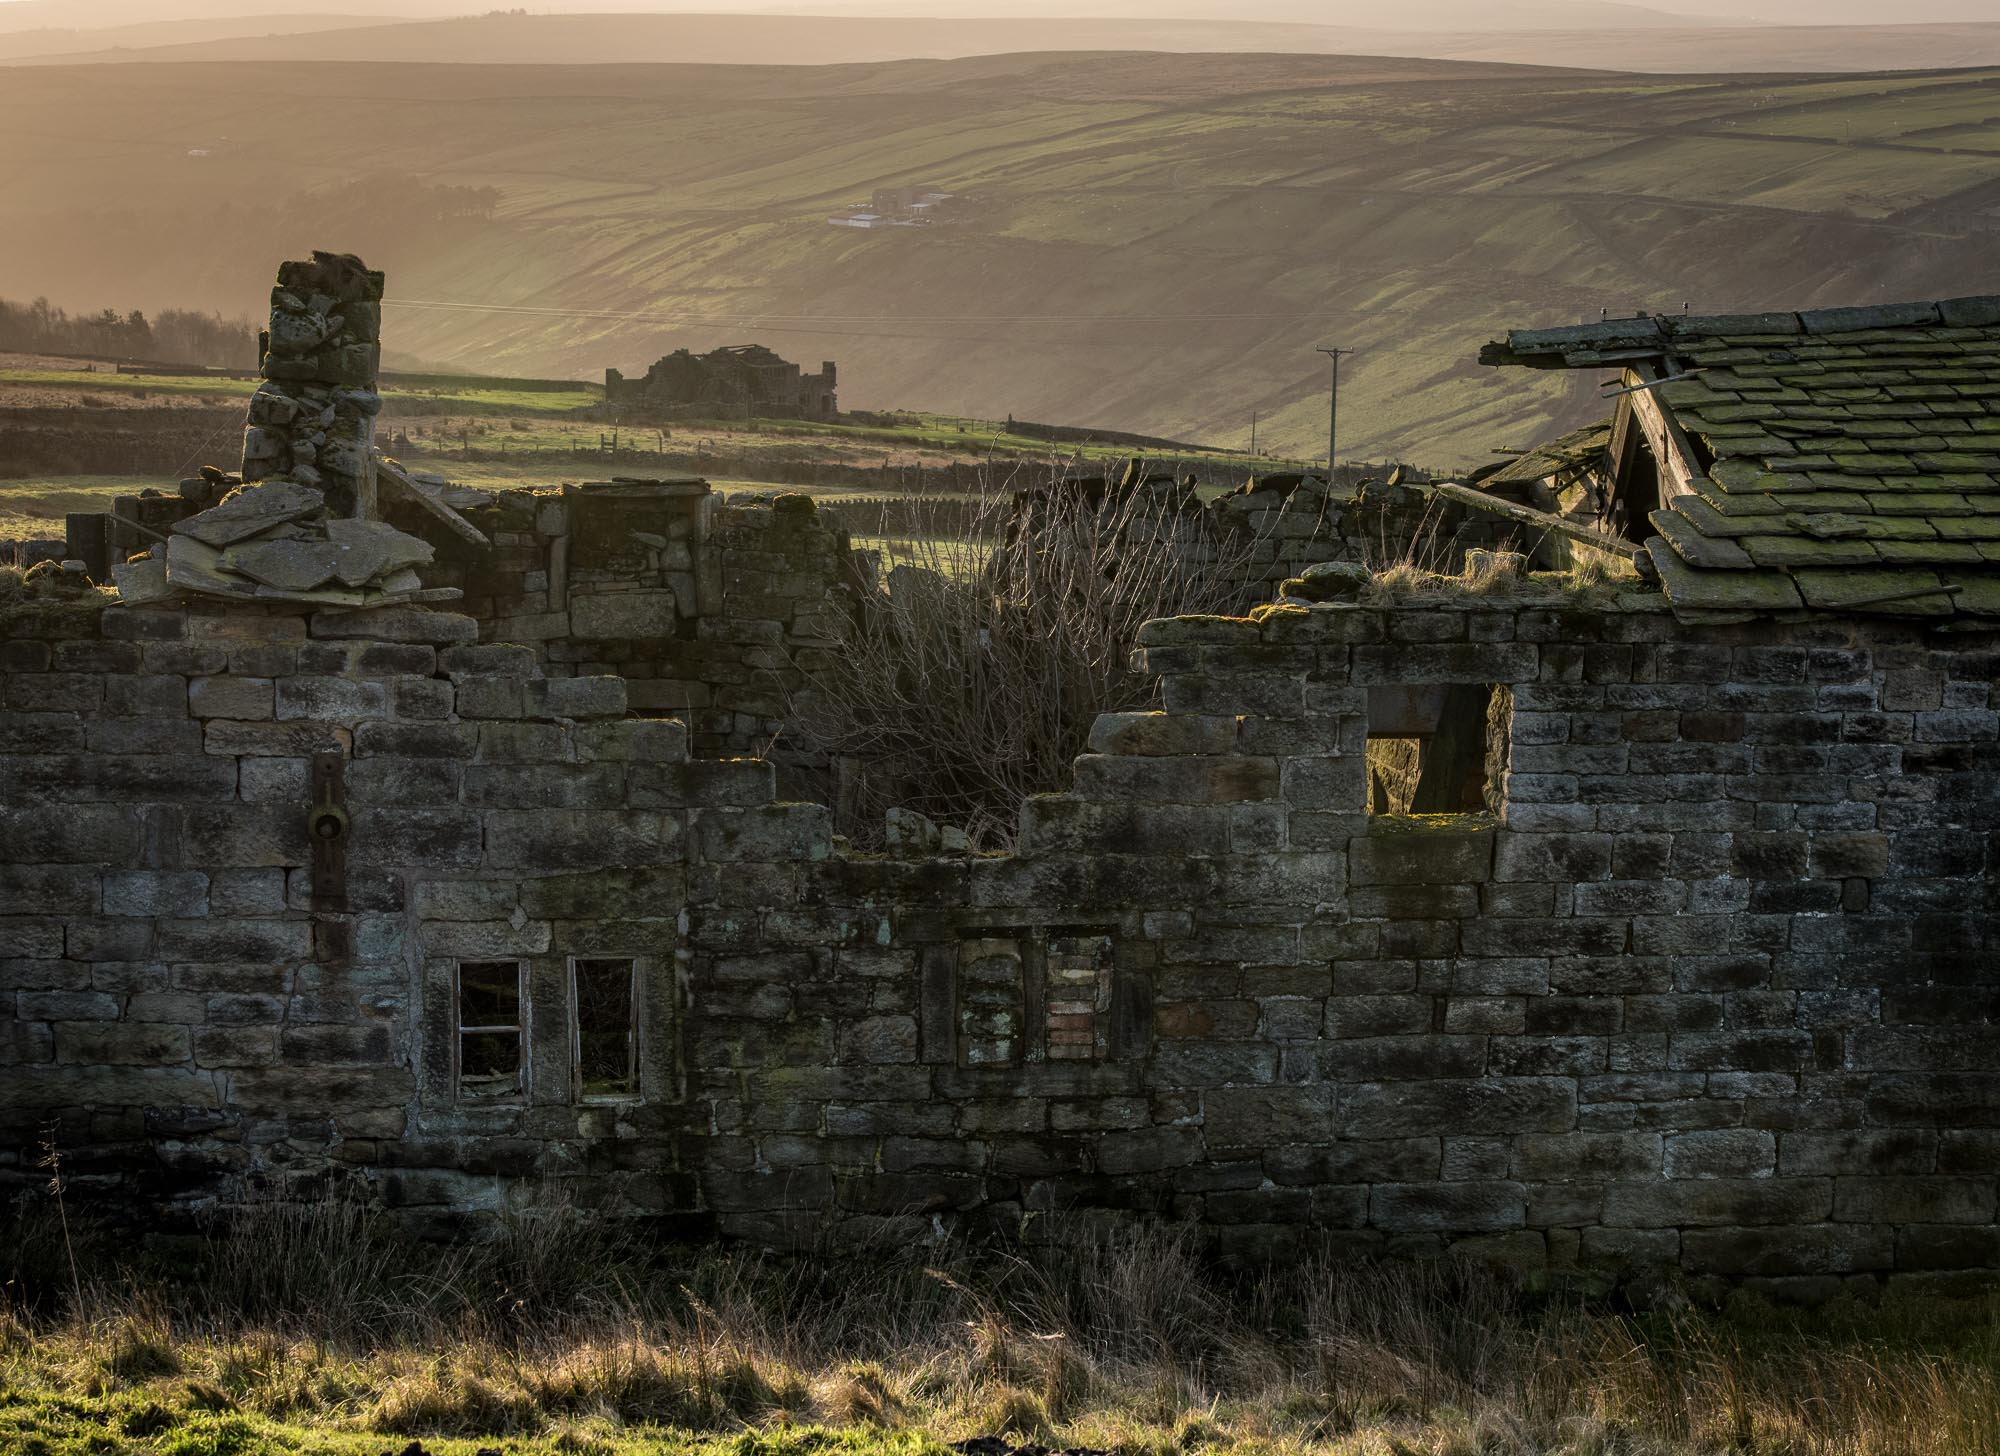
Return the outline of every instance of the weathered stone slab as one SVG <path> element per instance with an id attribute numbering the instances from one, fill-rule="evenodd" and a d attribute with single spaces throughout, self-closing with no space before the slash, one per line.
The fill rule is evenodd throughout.
<path id="1" fill-rule="evenodd" d="M 382 521 L 342 518 L 326 522 L 327 538 L 337 552 L 333 575 L 346 586 L 357 586 L 381 578 L 385 590 L 414 589 L 419 583 L 414 575 L 403 577 L 407 569 L 432 562 L 435 556 L 434 548 L 421 538 L 405 533 Z"/>
<path id="2" fill-rule="evenodd" d="M 338 548 L 326 540 L 269 539 L 249 541 L 230 546 L 220 556 L 219 563 L 223 568 L 247 576 L 261 584 L 288 593 L 310 593 L 334 578 L 339 555 Z"/>
<path id="3" fill-rule="evenodd" d="M 270 529 L 308 516 L 325 508 L 324 496 L 319 490 L 287 481 L 275 480 L 237 488 L 212 508 L 174 523 L 172 531 L 217 549 L 261 534 Z"/>
<path id="4" fill-rule="evenodd" d="M 175 536 L 168 543 L 165 569 L 167 586 L 173 591 L 250 600 L 256 596 L 255 582 L 239 575 L 225 573 L 220 566 L 220 551 L 190 536 Z"/>
<path id="5" fill-rule="evenodd" d="M 142 605 L 171 597 L 175 592 L 168 582 L 166 558 L 164 553 L 112 565 L 112 575 L 122 600 L 128 605 Z"/>
<path id="6" fill-rule="evenodd" d="M 571 635 L 580 640 L 652 639 L 671 635 L 675 631 L 676 597 L 670 589 L 656 588 L 571 596 L 570 605 Z"/>

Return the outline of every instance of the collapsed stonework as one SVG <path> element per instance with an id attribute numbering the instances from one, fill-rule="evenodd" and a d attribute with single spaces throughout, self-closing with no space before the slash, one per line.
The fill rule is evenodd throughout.
<path id="1" fill-rule="evenodd" d="M 352 1189 L 440 1232 L 546 1198 L 784 1245 L 971 1225 L 1031 1238 L 1048 1212 L 1195 1219 L 1230 1257 L 1271 1258 L 1320 1236 L 1358 1252 L 1459 1252 L 1537 1268 L 1673 1268 L 1817 1298 L 1856 1278 L 1918 1282 L 1999 1268 L 2000 1074 L 1994 1073 L 2000 775 L 1993 643 L 1880 620 L 1691 628 L 1634 591 L 1605 606 L 1469 599 L 1384 607 L 1327 605 L 1149 626 L 1143 663 L 1162 676 L 1166 711 L 1102 719 L 1071 791 L 1027 803 L 1018 856 L 903 859 L 838 854 L 820 806 L 776 802 L 769 764 L 689 758 L 681 723 L 630 716 L 621 678 L 544 676 L 528 647 L 481 644 L 471 618 L 416 609 L 316 614 L 226 603 L 0 618 L 7 709 L 0 717 L 0 982 L 11 1010 L 0 1077 L 5 1178 L 22 1187 L 43 1137 L 61 1145 L 76 1189 L 172 1218 L 264 1190 Z M 1506 688 L 1510 723 L 1497 815 L 1370 816 L 1367 740 L 1416 730 L 1432 687 Z M 309 826 L 327 803 L 345 815 L 337 867 Z"/>
<path id="2" fill-rule="evenodd" d="M 746 752 L 768 743 L 782 730 L 786 699 L 817 654 L 833 649 L 844 628 L 859 568 L 839 521 L 801 493 L 723 499 L 697 478 L 588 482 L 545 492 L 508 492 L 462 508 L 487 541 L 436 535 L 437 558 L 425 577 L 442 588 L 460 590 L 482 640 L 528 646 L 539 670 L 550 678 L 616 673 L 635 712 L 682 718 L 700 753 Z M 414 532 L 426 529 L 421 510 L 391 502 L 388 519 Z"/>
<path id="3" fill-rule="evenodd" d="M 464 611 L 479 620 L 481 640 L 531 645 L 546 675 L 614 673 L 624 678 L 635 711 L 683 718 L 699 753 L 756 752 L 784 734 L 787 702 L 822 655 L 838 650 L 858 608 L 883 584 L 878 554 L 855 550 L 838 508 L 825 509 L 803 492 L 723 496 L 694 476 L 586 482 L 550 491 L 511 491 L 461 509 L 485 541 L 437 533 L 422 511 L 406 500 L 385 502 L 386 519 L 412 533 L 429 532 L 437 557 L 423 572 L 433 589 L 462 591 Z M 1239 578 L 1245 605 L 1265 599 L 1310 562 L 1363 557 L 1423 535 L 1423 505 L 1386 486 L 1336 493 L 1314 477 L 1290 477 L 1206 502 L 1192 499 L 1186 512 L 1148 505 L 1132 514 L 1132 529 L 1173 531 L 1178 549 L 1215 561 Z M 1437 554 L 1448 561 L 1503 533 L 1484 520 L 1451 518 L 1438 535 Z M 1136 488 L 1160 483 L 1136 460 L 1125 470 Z M 1019 528 L 1035 529 L 1032 499 L 1017 504 Z"/>
<path id="4" fill-rule="evenodd" d="M 836 653 L 874 578 L 835 517 L 801 495 L 722 499 L 699 479 L 617 480 L 479 498 L 369 459 L 397 491 L 378 511 L 433 543 L 422 595 L 464 612 L 193 591 L 107 607 L 77 572 L 0 617 L 0 1186 L 36 1188 L 42 1147 L 60 1148 L 72 1196 L 158 1224 L 202 1218 L 252 1198 L 359 1197 L 439 1236 L 559 1201 L 603 1216 L 787 1247 L 970 1230 L 1036 1240 L 1061 1216 L 1188 1220 L 1227 1259 L 1273 1260 L 1317 1242 L 1358 1254 L 1463 1255 L 1536 1271 L 1666 1271 L 1812 1300 L 1883 1279 L 1930 1289 L 2000 1279 L 2000 628 L 1902 596 L 1777 614 L 1719 610 L 1632 579 L 1563 587 L 1488 552 L 1465 580 L 1389 594 L 1368 537 L 1440 518 L 1387 483 L 1348 498 L 1309 478 L 1271 482 L 1164 517 L 1192 551 L 1241 537 L 1245 589 L 1281 597 L 1244 615 L 1158 619 L 1141 628 L 1134 668 L 1158 678 L 1161 711 L 1101 714 L 1066 789 L 1023 804 L 1015 854 L 850 851 L 822 805 L 783 799 L 767 744 L 813 655 Z M 180 532 L 235 481 L 216 472 L 124 528 Z M 1777 471 L 1717 489 L 1746 517 L 1805 492 Z M 1958 500 L 1919 503 L 1948 524 L 1983 520 L 1992 478 L 1957 473 Z M 1444 527 L 1444 566 L 1504 529 Z M 1180 489 L 1134 466 L 1119 489 Z M 1617 551 L 1656 549 L 1560 521 Z"/>

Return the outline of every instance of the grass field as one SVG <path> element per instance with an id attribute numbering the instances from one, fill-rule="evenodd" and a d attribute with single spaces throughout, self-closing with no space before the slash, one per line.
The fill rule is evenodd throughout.
<path id="1" fill-rule="evenodd" d="M 1043 55 L 818 68 L 286 65 L 286 125 L 229 67 L 191 64 L 12 70 L 0 100 L 11 226 L 0 233 L 0 277 L 71 306 L 194 304 L 254 312 L 275 260 L 317 245 L 353 248 L 390 272 L 389 352 L 483 372 L 595 378 L 607 364 L 632 371 L 672 348 L 761 339 L 800 361 L 839 360 L 844 405 L 1057 420 L 1244 446 L 1254 410 L 1261 439 L 1292 455 L 1324 448 L 1326 370 L 1315 344 L 1355 348 L 1342 376 L 1342 454 L 1463 466 L 1595 408 L 1593 381 L 1479 370 L 1477 346 L 1509 325 L 1548 325 L 1643 308 L 1728 311 L 2000 290 L 2000 72 L 1682 79 L 1315 56 Z M 827 227 L 828 212 L 896 182 L 935 182 L 962 199 L 937 228 L 861 233 Z M 371 176 L 498 188 L 492 220 L 437 222 L 354 205 Z M 468 401 L 461 413 L 529 418 L 550 399 Z"/>
<path id="2" fill-rule="evenodd" d="M 217 402 L 248 399 L 257 387 L 253 380 L 169 374 L 46 368 L 0 368 L 0 403 L 8 393 L 36 391 L 89 394 L 106 401 L 129 403 L 157 396 L 173 401 Z M 562 417 L 602 403 L 602 388 L 580 382 L 574 391 L 511 389 L 481 386 L 455 389 L 441 387 L 403 388 L 392 385 L 383 389 L 385 408 L 390 414 L 463 416 L 473 418 L 511 416 Z"/>
<path id="3" fill-rule="evenodd" d="M 516 389 L 486 378 L 460 388 L 387 386 L 377 438 L 402 458 L 468 486 L 490 489 L 540 488 L 612 474 L 691 471 L 710 477 L 718 489 L 803 489 L 823 499 L 877 498 L 896 488 L 897 472 L 985 462 L 1004 472 L 1012 462 L 1073 462 L 1086 469 L 1114 469 L 1136 451 L 1130 443 L 1049 441 L 1009 430 L 1004 422 L 913 412 L 864 424 L 778 420 L 678 423 L 665 428 L 603 423 L 576 413 L 601 403 L 601 388 L 580 383 L 574 392 Z M 12 355 L 0 362 L 0 424 L 10 411 L 70 409 L 77 438 L 110 424 L 140 432 L 170 406 L 241 410 L 254 382 L 59 367 L 51 360 Z M 185 440 L 166 452 L 159 472 L 127 475 L 31 470 L 0 480 L 0 539 L 59 534 L 65 512 L 109 509 L 111 497 L 147 488 L 174 488 L 173 463 L 234 465 L 234 426 L 224 420 L 205 448 L 187 457 Z M 1209 465 L 1239 471 L 1251 463 L 1239 455 L 1196 448 L 1164 454 L 1144 452 L 1161 465 L 1197 470 Z M 893 473 L 877 484 L 800 480 L 825 467 Z M 1300 463 L 1262 456 L 1253 465 L 1259 470 L 1300 469 Z M 658 452 L 659 464 L 650 466 L 635 452 Z M 615 443 L 623 453 L 603 454 L 604 443 Z M 0 472 L 17 468 L 0 459 Z"/>
<path id="4" fill-rule="evenodd" d="M 463 426 L 476 426 L 483 438 L 532 449 L 571 448 L 610 433 L 615 426 L 579 415 L 603 404 L 603 388 L 580 381 L 573 391 L 500 387 L 488 379 L 463 388 L 383 386 L 385 433 L 414 427 L 450 435 Z M 833 447 L 856 442 L 938 452 L 939 458 L 994 453 L 1031 457 L 1060 454 L 1092 459 L 1122 458 L 1135 452 L 1130 444 L 1054 441 L 1010 430 L 1004 422 L 910 410 L 897 414 L 894 424 L 762 419 L 733 428 L 729 423 L 696 421 L 669 426 L 665 433 L 644 425 L 622 425 L 625 433 L 644 440 L 658 434 L 702 438 L 753 434 L 762 439 Z M 0 368 L 0 406 L 49 398 L 70 402 L 84 396 L 100 404 L 127 407 L 149 402 L 221 404 L 247 400 L 257 387 L 252 380 L 42 366 Z M 1194 448 L 1175 452 L 1180 459 L 1228 461 L 1240 458 L 1231 452 Z"/>
<path id="5" fill-rule="evenodd" d="M 1914 1292 L 1791 1312 L 1747 1294 L 1705 1307 L 1670 1285 L 1635 1284 L 1636 1303 L 1591 1280 L 1542 1289 L 1470 1263 L 1359 1264 L 1313 1253 L 1264 1274 L 1226 1274 L 1174 1229 L 1108 1234 L 1051 1223 L 1045 1243 L 1012 1252 L 896 1239 L 838 1260 L 647 1244 L 548 1208 L 479 1245 L 415 1246 L 346 1204 L 253 1207 L 232 1230 L 134 1243 L 78 1226 L 76 1251 L 39 1206 L 8 1230 L 6 1304 L 0 1311 L 0 1449 L 26 1456 L 381 1456 L 417 1439 L 432 1456 L 501 1452 L 633 1456 L 940 1456 L 942 1442 L 981 1435 L 1148 1456 L 1989 1456 L 2000 1421 L 2000 1302 Z"/>

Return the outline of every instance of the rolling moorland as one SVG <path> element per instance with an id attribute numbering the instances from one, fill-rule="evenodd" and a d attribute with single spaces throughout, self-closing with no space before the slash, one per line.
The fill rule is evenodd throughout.
<path id="1" fill-rule="evenodd" d="M 680 422 L 667 429 L 597 419 L 602 387 L 460 376 L 392 377 L 383 386 L 382 443 L 408 465 L 442 473 L 457 484 L 491 490 L 546 487 L 558 480 L 613 474 L 698 473 L 724 493 L 805 488 L 822 501 L 840 501 L 848 524 L 873 541 L 908 497 L 948 496 L 962 490 L 965 473 L 1009 487 L 1052 459 L 1094 470 L 1116 470 L 1140 443 L 1126 439 L 1081 440 L 1010 431 L 1004 422 L 929 415 L 849 416 L 837 423 L 784 420 Z M 0 541 L 59 538 L 65 512 L 110 510 L 113 497 L 172 484 L 201 464 L 234 466 L 246 403 L 256 384 L 249 378 L 115 371 L 72 358 L 0 353 Z M 1211 491 L 1230 488 L 1248 473 L 1302 468 L 1303 463 L 1262 454 L 1253 460 L 1150 440 L 1149 458 L 1197 475 Z"/>
<path id="2" fill-rule="evenodd" d="M 1639 308 L 1709 311 L 1940 296 L 2000 289 L 2000 70 L 1843 77 L 1661 78 L 1366 57 L 1042 54 L 832 67 L 274 65 L 263 75 L 220 64 L 14 69 L 0 95 L 0 177 L 15 225 L 0 233 L 0 277 L 66 304 L 254 308 L 275 260 L 317 245 L 353 249 L 389 271 L 391 360 L 503 373 L 593 377 L 608 363 L 631 370 L 673 347 L 760 338 L 798 359 L 841 361 L 843 405 L 1052 419 L 1244 445 L 1255 409 L 1266 448 L 1310 454 L 1324 437 L 1325 342 L 1359 350 L 1342 378 L 1343 454 L 1466 464 L 1595 409 L 1593 384 L 1479 369 L 1476 346 L 1508 325 L 1554 324 Z M 962 195 L 946 222 L 931 228 L 856 233 L 826 226 L 829 211 L 903 182 L 930 182 Z M 413 179 L 500 191 L 491 217 L 433 217 L 370 205 Z"/>
<path id="3" fill-rule="evenodd" d="M 961 57 L 1035 51 L 1141 51 L 1403 56 L 1655 72 L 1717 71 L 1798 72 L 2000 64 L 2000 23 L 1726 25 L 1629 6 L 1576 4 L 1565 6 L 1384 6 L 1336 25 L 1303 10 L 1293 19 L 1278 6 L 1225 16 L 1159 16 L 1061 13 L 943 16 L 934 13 L 789 15 L 492 13 L 424 19 L 331 15 L 142 22 L 91 29 L 0 29 L 0 60 L 44 63 L 329 60 L 522 64 L 626 62 L 811 65 Z"/>

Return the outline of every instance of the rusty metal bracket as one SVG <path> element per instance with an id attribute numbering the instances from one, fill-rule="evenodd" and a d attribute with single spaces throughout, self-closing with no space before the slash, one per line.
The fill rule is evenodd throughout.
<path id="1" fill-rule="evenodd" d="M 353 924 L 347 916 L 347 846 L 349 821 L 345 806 L 344 781 L 345 753 L 338 747 L 316 750 L 311 761 L 307 829 L 311 847 L 310 877 L 315 957 L 325 964 L 342 964 L 352 959 L 354 947 Z"/>
<path id="2" fill-rule="evenodd" d="M 342 910 L 346 909 L 346 849 L 349 825 L 344 792 L 344 753 L 339 747 L 317 750 L 311 762 L 310 805 L 307 822 L 312 854 L 312 894 L 315 909 Z"/>

